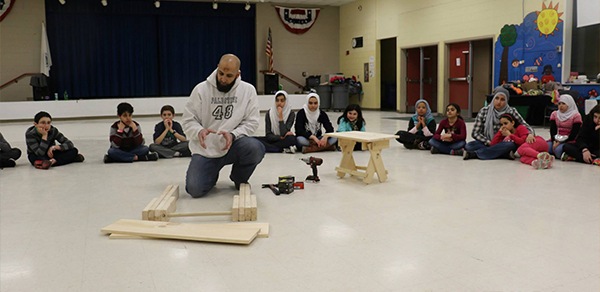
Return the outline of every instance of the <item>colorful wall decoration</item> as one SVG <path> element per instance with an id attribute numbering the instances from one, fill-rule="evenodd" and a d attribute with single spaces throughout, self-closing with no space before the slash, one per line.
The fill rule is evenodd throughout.
<path id="1" fill-rule="evenodd" d="M 528 13 L 520 25 L 504 25 L 496 43 L 494 54 L 495 67 L 494 72 L 494 87 L 503 83 L 516 81 L 525 82 L 533 78 L 546 82 L 551 80 L 561 82 L 562 78 L 561 68 L 562 64 L 563 28 L 564 23 L 561 17 L 564 12 L 560 12 L 558 1 L 554 6 L 551 1 L 547 7 L 545 3 L 541 3 L 541 10 Z"/>

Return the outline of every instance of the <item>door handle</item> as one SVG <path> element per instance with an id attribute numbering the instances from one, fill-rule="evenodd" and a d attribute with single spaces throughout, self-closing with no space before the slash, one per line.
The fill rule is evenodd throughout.
<path id="1" fill-rule="evenodd" d="M 466 81 L 468 80 L 467 77 L 459 77 L 455 78 L 449 78 L 448 81 Z"/>

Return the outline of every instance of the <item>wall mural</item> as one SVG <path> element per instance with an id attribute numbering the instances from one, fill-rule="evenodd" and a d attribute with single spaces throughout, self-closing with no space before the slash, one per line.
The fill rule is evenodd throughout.
<path id="1" fill-rule="evenodd" d="M 564 21 L 560 18 L 564 12 L 559 12 L 559 2 L 554 5 L 551 1 L 547 7 L 543 2 L 540 11 L 534 11 L 527 14 L 520 25 L 503 25 L 495 47 L 494 58 L 495 65 L 494 80 L 495 86 L 508 82 L 526 82 L 532 79 L 544 82 L 553 81 L 562 82 L 561 70 Z"/>

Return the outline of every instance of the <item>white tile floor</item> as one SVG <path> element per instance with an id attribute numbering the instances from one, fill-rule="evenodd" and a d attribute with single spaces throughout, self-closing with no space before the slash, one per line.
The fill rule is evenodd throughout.
<path id="1" fill-rule="evenodd" d="M 184 193 L 184 179 L 188 158 L 128 164 L 102 164 L 102 156 L 107 149 L 109 120 L 71 121 L 53 122 L 86 155 L 86 161 L 45 171 L 33 169 L 22 156 L 16 168 L 0 170 L 0 291 L 600 291 L 600 167 L 558 161 L 552 170 L 535 170 L 516 161 L 464 161 L 460 158 L 405 149 L 395 141 L 382 153 L 389 176 L 388 182 L 366 185 L 354 178 L 337 179 L 334 169 L 341 159 L 341 152 L 318 153 L 325 162 L 319 169 L 322 183 L 305 185 L 307 189 L 278 197 L 259 187 L 262 183 L 274 183 L 279 175 L 293 175 L 300 180 L 310 173 L 310 168 L 299 160 L 303 154 L 267 154 L 250 181 L 258 198 L 259 221 L 271 223 L 271 238 L 255 240 L 250 246 L 241 246 L 180 241 L 131 239 L 111 240 L 100 233 L 100 228 L 122 218 L 139 218 L 142 208 L 168 185 L 176 182 Z M 178 203 L 178 212 L 228 210 L 235 192 L 225 168 L 214 192 L 202 199 L 194 199 L 184 194 Z M 367 111 L 368 131 L 392 133 L 407 126 L 398 113 Z M 0 130 L 13 145 L 25 150 L 24 133 L 30 122 L 2 123 Z M 157 118 L 138 118 L 145 135 L 150 137 Z M 180 222 L 228 221 L 226 217 L 173 219 Z M 358 164 L 367 164 L 368 152 L 354 154 Z M 539 134 L 548 137 L 548 129 L 537 128 Z M 258 134 L 264 134 L 262 122 Z M 329 113 L 334 119 L 340 113 Z"/>

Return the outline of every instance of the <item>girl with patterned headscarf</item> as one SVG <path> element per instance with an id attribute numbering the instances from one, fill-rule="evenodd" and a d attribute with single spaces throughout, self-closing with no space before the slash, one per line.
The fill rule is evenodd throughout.
<path id="1" fill-rule="evenodd" d="M 565 143 L 575 143 L 575 140 L 583 122 L 582 118 L 578 110 L 576 103 L 571 95 L 566 94 L 560 96 L 558 100 L 558 110 L 554 111 L 550 116 L 550 139 L 547 141 L 550 154 L 554 154 L 557 159 L 561 157 Z"/>
<path id="2" fill-rule="evenodd" d="M 400 137 L 396 140 L 403 144 L 406 149 L 413 149 L 417 148 L 423 150 L 430 150 L 431 148 L 428 142 L 433 136 L 436 130 L 436 123 L 429 105 L 427 101 L 423 99 L 419 99 L 415 104 L 415 113 L 410 119 L 408 127 L 408 131 L 399 130 L 396 134 Z"/>
<path id="3" fill-rule="evenodd" d="M 288 100 L 288 93 L 282 90 L 275 93 L 275 101 L 265 116 L 265 137 L 257 137 L 257 139 L 265 145 L 266 152 L 275 153 L 279 153 L 283 152 L 288 153 L 295 153 L 296 149 L 296 138 L 292 130 L 295 119 L 295 113 L 291 110 L 291 106 Z"/>

